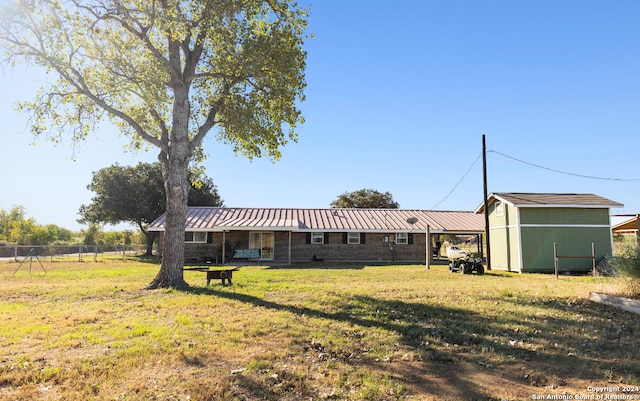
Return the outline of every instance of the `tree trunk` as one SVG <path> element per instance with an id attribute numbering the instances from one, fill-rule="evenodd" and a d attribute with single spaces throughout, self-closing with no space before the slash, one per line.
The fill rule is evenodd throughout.
<path id="1" fill-rule="evenodd" d="M 166 288 L 173 288 L 182 289 L 190 287 L 185 281 L 183 272 L 184 260 L 186 216 L 190 183 L 188 176 L 189 162 L 191 157 L 188 132 L 190 109 L 188 98 L 188 90 L 184 87 L 174 90 L 175 98 L 173 110 L 173 124 L 171 138 L 167 153 L 161 152 L 159 159 L 161 163 L 166 193 L 166 205 L 165 236 L 163 247 L 161 267 L 159 272 L 152 282 L 148 285 L 147 289 Z"/>
<path id="2" fill-rule="evenodd" d="M 183 270 L 184 262 L 184 247 L 188 191 L 190 186 L 187 174 L 188 162 L 181 162 L 174 160 L 169 160 L 168 177 L 166 181 L 166 210 L 165 233 L 162 255 L 161 267 L 159 273 L 147 288 L 151 289 L 160 288 L 187 288 L 188 284 L 184 280 Z"/>
<path id="3" fill-rule="evenodd" d="M 146 251 L 145 256 L 152 256 L 153 254 L 153 244 L 155 240 L 157 237 L 157 232 L 152 231 L 148 231 L 145 233 L 146 237 Z"/>

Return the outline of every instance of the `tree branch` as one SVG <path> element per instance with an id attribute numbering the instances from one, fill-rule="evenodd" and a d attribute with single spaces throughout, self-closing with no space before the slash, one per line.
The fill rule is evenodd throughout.
<path id="1" fill-rule="evenodd" d="M 190 151 L 193 152 L 199 146 L 206 135 L 215 125 L 217 116 L 224 108 L 226 100 L 230 94 L 231 89 L 241 80 L 234 80 L 227 83 L 224 88 L 220 97 L 214 102 L 210 108 L 205 121 L 198 129 L 196 136 L 190 141 Z"/>
<path id="2" fill-rule="evenodd" d="M 180 78 L 180 69 L 174 69 L 172 64 L 153 44 L 147 34 L 150 29 L 154 26 L 155 16 L 155 12 L 151 14 L 151 23 L 147 27 L 130 14 L 129 10 L 118 1 L 116 1 L 117 8 L 116 12 L 105 9 L 105 14 L 98 14 L 89 6 L 85 6 L 76 0 L 72 0 L 73 4 L 80 9 L 82 9 L 92 15 L 98 20 L 112 20 L 117 22 L 126 30 L 142 41 L 145 47 L 150 50 L 154 57 L 162 63 L 170 72 L 173 79 Z M 118 14 L 122 14 L 137 25 L 138 29 L 125 21 L 125 18 L 118 17 Z M 153 9 L 155 10 L 155 1 Z M 163 3 L 165 7 L 167 5 Z"/>

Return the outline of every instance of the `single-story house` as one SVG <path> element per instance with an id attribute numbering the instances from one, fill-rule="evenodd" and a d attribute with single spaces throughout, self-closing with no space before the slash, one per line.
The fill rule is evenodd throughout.
<path id="1" fill-rule="evenodd" d="M 291 263 L 321 259 L 327 261 L 381 261 L 426 262 L 439 242 L 439 235 L 448 234 L 458 235 L 462 234 L 477 235 L 480 249 L 484 230 L 484 217 L 471 211 L 438 211 L 391 209 L 344 209 L 338 208 L 316 209 L 281 208 L 188 207 L 185 240 L 185 260 L 189 262 L 226 262 L 237 256 L 268 263 Z M 149 231 L 160 231 L 160 247 L 162 249 L 165 214 L 149 225 Z"/>
<path id="2" fill-rule="evenodd" d="M 489 223 L 489 239 L 490 261 L 492 269 L 522 272 L 555 272 L 555 257 L 558 256 L 558 267 L 560 272 L 589 272 L 593 269 L 594 253 L 596 262 L 613 254 L 613 244 L 610 215 L 610 208 L 624 206 L 620 203 L 592 194 L 552 193 L 492 193 L 488 198 L 486 212 L 483 204 L 476 209 L 477 213 L 488 213 Z M 554 243 L 557 249 L 554 257 Z"/>

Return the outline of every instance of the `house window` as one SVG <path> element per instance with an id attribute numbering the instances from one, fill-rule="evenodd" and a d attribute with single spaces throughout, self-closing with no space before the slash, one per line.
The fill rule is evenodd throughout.
<path id="1" fill-rule="evenodd" d="M 359 244 L 361 243 L 360 238 L 361 240 L 361 236 L 360 233 L 354 232 L 349 232 L 347 238 L 347 243 L 350 244 Z"/>
<path id="2" fill-rule="evenodd" d="M 314 244 L 324 244 L 324 233 L 320 232 L 313 232 L 315 233 L 311 233 L 311 243 Z"/>
<path id="3" fill-rule="evenodd" d="M 207 233 L 205 232 L 196 232 L 186 231 L 185 234 L 185 242 L 188 243 L 206 243 L 207 241 Z"/>
<path id="4" fill-rule="evenodd" d="M 408 233 L 396 233 L 396 238 L 395 243 L 398 244 L 408 244 Z"/>
<path id="5" fill-rule="evenodd" d="M 504 203 L 500 201 L 496 202 L 495 211 L 496 209 L 496 216 L 504 216 Z"/>

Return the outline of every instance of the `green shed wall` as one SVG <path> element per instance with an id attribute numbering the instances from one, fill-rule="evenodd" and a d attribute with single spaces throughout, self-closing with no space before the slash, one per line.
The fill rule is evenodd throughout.
<path id="1" fill-rule="evenodd" d="M 597 259 L 612 253 L 611 232 L 609 216 L 609 209 L 603 208 L 519 208 L 520 216 L 522 251 L 522 271 L 531 272 L 554 272 L 553 246 L 556 242 L 559 256 L 592 256 L 591 244 L 594 244 Z M 592 258 L 560 258 L 559 263 L 559 271 L 587 272 L 592 270 Z"/>
<path id="2" fill-rule="evenodd" d="M 558 269 L 562 272 L 588 272 L 592 270 L 591 245 L 593 242 L 597 260 L 612 253 L 611 232 L 608 208 L 544 208 L 530 207 L 518 208 L 503 202 L 503 214 L 499 217 L 496 212 L 498 202 L 492 202 L 489 206 L 491 261 L 492 269 L 527 272 L 554 272 L 553 244 L 556 242 L 559 256 L 585 256 L 585 258 L 560 258 Z"/>
<path id="3" fill-rule="evenodd" d="M 591 246 L 592 242 L 595 248 L 596 260 L 611 254 L 611 239 L 610 228 L 604 227 L 521 227 L 523 272 L 554 272 L 553 246 L 556 242 L 558 256 L 591 256 L 592 252 Z M 592 258 L 560 258 L 559 263 L 559 272 L 588 272 L 592 270 Z"/>
<path id="4" fill-rule="evenodd" d="M 609 209 L 581 208 L 583 209 L 573 208 L 520 208 L 520 225 L 526 225 L 530 224 L 539 225 L 609 225 Z"/>
<path id="5" fill-rule="evenodd" d="M 520 271 L 519 252 L 517 230 L 515 227 L 504 227 L 499 229 L 491 230 L 490 238 L 491 248 L 491 264 L 493 269 L 512 271 Z"/>
<path id="6" fill-rule="evenodd" d="M 511 205 L 503 203 L 503 214 L 499 216 L 496 212 L 497 201 L 489 204 L 489 225 L 490 229 L 491 263 L 493 269 L 512 271 L 520 271 L 517 220 L 517 209 Z"/>

